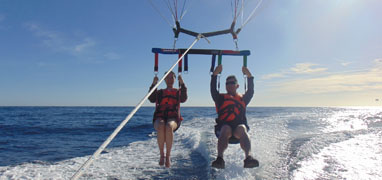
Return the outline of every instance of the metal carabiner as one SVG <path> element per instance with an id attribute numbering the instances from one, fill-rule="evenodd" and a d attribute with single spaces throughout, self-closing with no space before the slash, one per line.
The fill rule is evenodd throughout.
<path id="1" fill-rule="evenodd" d="M 235 47 L 236 45 L 236 50 L 239 51 L 238 43 L 238 39 L 236 39 L 238 38 L 234 39 Z"/>

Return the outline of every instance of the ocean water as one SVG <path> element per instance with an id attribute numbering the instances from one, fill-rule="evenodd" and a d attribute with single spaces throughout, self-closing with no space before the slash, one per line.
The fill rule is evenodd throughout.
<path id="1" fill-rule="evenodd" d="M 152 126 L 153 107 L 143 107 L 133 117 L 99 157 L 93 162 L 80 179 L 271 179 L 348 179 L 382 179 L 382 107 L 360 107 L 346 108 L 322 107 L 300 108 L 252 107 L 247 110 L 248 123 L 251 129 L 249 132 L 252 146 L 252 153 L 260 162 L 260 167 L 253 169 L 243 169 L 244 154 L 239 145 L 230 145 L 225 153 L 226 169 L 217 170 L 209 166 L 215 158 L 217 141 L 213 131 L 216 114 L 214 107 L 182 107 L 183 124 L 175 134 L 172 155 L 172 168 L 165 168 L 158 165 L 159 157 L 155 132 Z M 69 179 L 106 139 L 130 112 L 133 107 L 0 107 L 0 179 Z"/>

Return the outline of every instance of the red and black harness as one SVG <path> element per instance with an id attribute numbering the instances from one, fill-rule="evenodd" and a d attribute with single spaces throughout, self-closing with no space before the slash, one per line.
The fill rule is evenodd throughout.
<path id="1" fill-rule="evenodd" d="M 227 94 L 221 94 L 222 98 L 220 102 L 222 102 L 220 105 L 216 104 L 216 110 L 218 114 L 218 118 L 216 120 L 217 125 L 215 125 L 215 134 L 218 138 L 220 135 L 220 130 L 223 125 L 229 125 L 233 130 L 240 124 L 244 124 L 248 129 L 248 126 L 245 117 L 245 112 L 246 106 L 244 101 L 242 97 L 238 95 L 234 96 Z M 229 140 L 230 145 L 231 144 L 236 144 L 240 141 L 233 136 L 232 136 Z"/>
<path id="2" fill-rule="evenodd" d="M 244 114 L 246 106 L 245 107 L 245 103 L 242 98 L 242 97 L 238 95 L 234 96 L 227 94 L 223 94 L 222 97 L 223 97 L 222 104 L 221 103 L 218 107 L 217 105 L 216 108 L 218 115 L 218 121 L 223 122 L 228 122 L 236 120 L 236 121 L 241 120 Z"/>
<path id="3" fill-rule="evenodd" d="M 162 89 L 157 92 L 156 107 L 153 120 L 158 119 L 163 119 L 166 123 L 168 119 L 176 119 L 179 128 L 181 122 L 183 119 L 180 114 L 180 90 L 174 89 Z"/>

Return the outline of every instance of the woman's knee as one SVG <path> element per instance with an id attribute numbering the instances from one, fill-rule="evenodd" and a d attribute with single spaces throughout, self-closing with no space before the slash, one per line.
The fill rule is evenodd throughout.
<path id="1" fill-rule="evenodd" d="M 166 129 L 171 129 L 173 131 L 177 128 L 177 124 L 175 120 L 171 120 L 167 122 L 166 125 Z"/>
<path id="2" fill-rule="evenodd" d="M 154 129 L 158 131 L 159 130 L 160 130 L 164 129 L 165 125 L 165 121 L 162 119 L 156 119 L 154 122 Z"/>

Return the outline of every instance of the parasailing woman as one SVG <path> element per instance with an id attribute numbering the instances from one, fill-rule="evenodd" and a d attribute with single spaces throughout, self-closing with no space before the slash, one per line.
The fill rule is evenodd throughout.
<path id="1" fill-rule="evenodd" d="M 184 103 L 187 99 L 187 89 L 180 74 L 178 78 L 180 89 L 173 88 L 174 80 L 175 82 L 176 77 L 175 73 L 171 71 L 165 79 L 166 85 L 166 89 L 155 90 L 148 98 L 152 103 L 156 103 L 156 108 L 154 114 L 153 121 L 154 127 L 157 132 L 157 141 L 160 153 L 159 165 L 163 166 L 164 164 L 168 169 L 171 165 L 171 160 L 170 158 L 173 141 L 173 134 L 180 126 L 182 119 L 180 112 L 180 103 Z M 150 90 L 156 85 L 159 77 L 155 76 L 151 85 Z M 164 153 L 164 147 L 166 143 L 166 156 Z"/>

